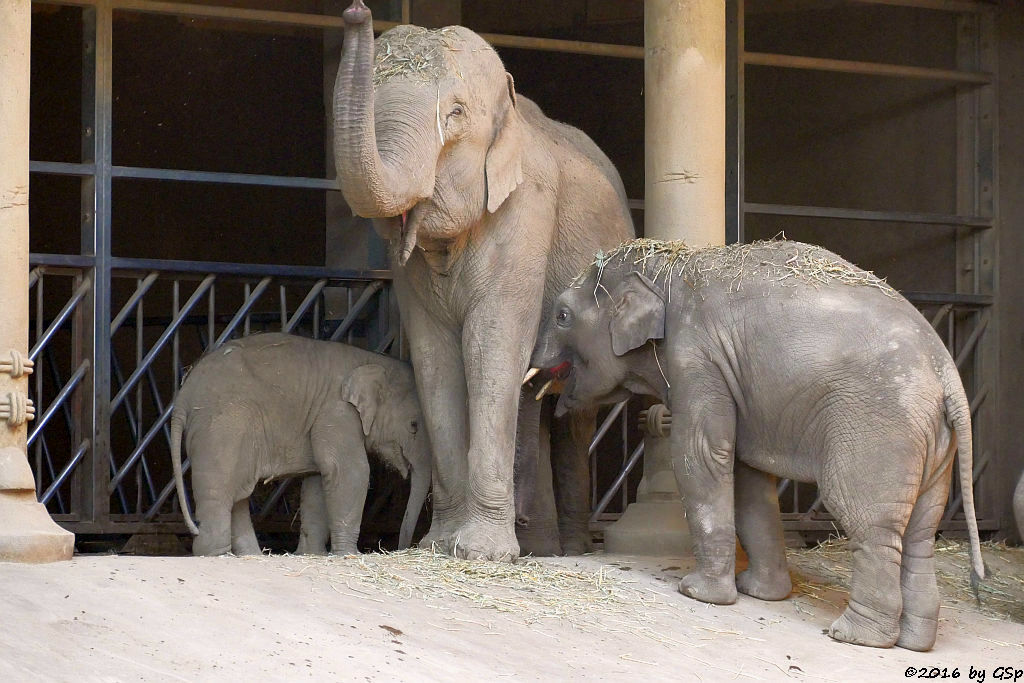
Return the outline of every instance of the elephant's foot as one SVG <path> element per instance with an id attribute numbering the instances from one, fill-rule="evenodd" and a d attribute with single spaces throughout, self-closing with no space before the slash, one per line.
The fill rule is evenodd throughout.
<path id="1" fill-rule="evenodd" d="M 697 600 L 708 603 L 726 605 L 735 603 L 737 597 L 737 590 L 735 577 L 731 575 L 718 577 L 708 576 L 699 571 L 695 571 L 682 578 L 678 586 L 679 592 Z"/>
<path id="2" fill-rule="evenodd" d="M 214 556 L 228 554 L 232 550 L 230 542 L 225 543 L 222 539 L 213 539 L 199 535 L 193 540 L 192 551 L 194 556 Z"/>
<path id="3" fill-rule="evenodd" d="M 304 533 L 301 533 L 295 553 L 301 555 L 327 555 L 326 541 L 320 538 L 314 538 Z"/>
<path id="4" fill-rule="evenodd" d="M 562 554 L 568 556 L 582 555 L 593 551 L 592 539 L 588 529 L 573 529 L 568 531 L 563 530 L 561 537 Z"/>
<path id="5" fill-rule="evenodd" d="M 895 619 L 887 619 L 885 624 L 857 612 L 851 605 L 833 622 L 828 632 L 829 636 L 838 641 L 870 647 L 888 648 L 893 646 L 897 641 L 899 634 L 899 626 Z"/>
<path id="6" fill-rule="evenodd" d="M 359 555 L 360 553 L 355 543 L 340 543 L 336 544 L 332 542 L 332 547 L 330 555 L 335 556 L 344 556 Z"/>
<path id="7" fill-rule="evenodd" d="M 737 590 L 741 593 L 763 600 L 775 601 L 782 600 L 788 597 L 792 590 L 792 583 L 788 571 L 756 571 L 751 568 L 737 574 L 735 581 Z"/>
<path id="8" fill-rule="evenodd" d="M 523 528 L 517 526 L 516 534 L 521 556 L 531 555 L 536 557 L 543 556 L 556 556 L 562 554 L 562 547 L 559 541 L 557 527 L 537 527 L 531 526 Z"/>
<path id="9" fill-rule="evenodd" d="M 937 619 L 904 613 L 901 618 L 900 633 L 896 645 L 903 648 L 916 651 L 929 651 L 934 645 L 937 633 Z"/>
<path id="10" fill-rule="evenodd" d="M 454 531 L 446 541 L 445 549 L 455 557 L 463 559 L 480 559 L 504 562 L 513 562 L 519 557 L 520 549 L 511 525 L 501 525 L 479 520 L 470 520 Z"/>

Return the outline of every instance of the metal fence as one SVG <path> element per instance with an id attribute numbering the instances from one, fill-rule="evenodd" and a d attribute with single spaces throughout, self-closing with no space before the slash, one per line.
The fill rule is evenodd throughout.
<path id="1" fill-rule="evenodd" d="M 400 330 L 391 301 L 390 275 L 385 272 L 356 272 L 325 269 L 122 259 L 112 260 L 112 315 L 106 324 L 94 325 L 89 301 L 95 295 L 94 268 L 87 257 L 33 255 L 29 289 L 34 302 L 30 356 L 37 366 L 30 392 L 39 412 L 27 439 L 40 499 L 64 526 L 81 533 L 131 533 L 147 530 L 182 530 L 169 465 L 169 421 L 177 388 L 189 364 L 231 338 L 258 331 L 284 331 L 361 345 L 383 353 L 401 346 Z M 273 522 L 293 513 L 284 494 L 289 482 L 283 482 L 259 504 L 258 518 Z M 347 303 L 343 319 L 325 319 L 325 298 L 330 296 Z M 95 373 L 104 358 L 110 374 L 104 378 Z M 90 336 L 91 329 L 104 330 L 102 336 Z"/>

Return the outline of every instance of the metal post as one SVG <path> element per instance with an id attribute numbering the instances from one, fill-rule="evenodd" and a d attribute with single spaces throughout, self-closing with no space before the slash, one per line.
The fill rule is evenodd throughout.
<path id="1" fill-rule="evenodd" d="M 0 321 L 0 521 L 0 561 L 45 562 L 70 559 L 73 550 L 74 536 L 56 525 L 36 498 L 35 482 L 27 460 L 26 421 L 31 419 L 33 409 L 27 396 L 28 378 L 33 366 L 28 360 L 29 303 L 28 297 L 29 251 L 29 146 L 30 25 L 31 5 L 30 0 L 0 0 L 0 84 L 0 183 L 0 292 L 4 305 Z"/>
<path id="2" fill-rule="evenodd" d="M 726 15 L 723 0 L 694 0 L 685 4 L 670 0 L 646 0 L 645 7 L 645 237 L 661 239 L 682 239 L 695 247 L 725 242 L 726 208 L 726 94 Z M 690 552 L 691 543 L 671 463 L 667 430 L 653 417 L 661 406 L 655 406 L 648 413 L 648 435 L 645 440 L 644 473 L 637 500 L 604 534 L 607 552 L 678 555 Z"/>

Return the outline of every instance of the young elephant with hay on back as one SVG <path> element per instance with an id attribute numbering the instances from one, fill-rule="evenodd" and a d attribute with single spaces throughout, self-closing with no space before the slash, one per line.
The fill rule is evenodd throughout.
<path id="1" fill-rule="evenodd" d="M 681 593 L 706 602 L 729 605 L 740 592 L 770 601 L 786 598 L 790 589 L 774 475 L 818 484 L 825 503 L 849 536 L 854 563 L 848 608 L 829 628 L 833 639 L 863 645 L 928 650 L 935 640 L 939 607 L 933 556 L 934 537 L 948 496 L 953 458 L 959 447 L 961 488 L 971 542 L 972 580 L 984 575 L 973 502 L 970 409 L 953 360 L 932 327 L 910 303 L 880 279 L 819 247 L 786 240 L 694 249 L 680 242 L 635 240 L 599 257 L 554 303 L 532 362 L 545 369 L 572 363 L 559 409 L 620 400 L 631 392 L 657 396 L 671 408 L 673 465 L 694 539 L 697 568 L 679 583 Z M 734 576 L 736 534 L 750 559 L 749 569 Z"/>

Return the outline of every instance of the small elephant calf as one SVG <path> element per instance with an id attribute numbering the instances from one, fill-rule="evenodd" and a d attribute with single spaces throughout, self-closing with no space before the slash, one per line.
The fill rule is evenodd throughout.
<path id="1" fill-rule="evenodd" d="M 256 335 L 229 342 L 201 359 L 189 374 L 180 391 L 171 419 L 171 455 L 179 499 L 188 528 L 197 536 L 192 547 L 194 555 L 256 554 L 260 552 L 249 514 L 248 500 L 257 482 L 289 476 L 312 475 L 303 480 L 300 552 L 324 552 L 328 528 L 333 554 L 355 554 L 369 476 L 368 452 L 375 455 L 405 476 L 411 476 L 411 492 L 400 532 L 400 546 L 407 548 L 430 485 L 431 455 L 411 368 L 407 363 L 342 344 L 276 333 Z M 184 434 L 192 466 L 192 483 L 199 526 L 194 525 L 185 502 L 181 466 L 181 441 Z"/>
<path id="2" fill-rule="evenodd" d="M 693 249 L 680 242 L 636 240 L 603 255 L 555 300 L 532 361 L 538 368 L 571 367 L 559 408 L 618 401 L 632 393 L 654 395 L 669 405 L 673 415 L 671 438 L 673 466 L 694 540 L 697 569 L 680 581 L 679 592 L 704 602 L 734 603 L 738 591 L 763 599 L 784 599 L 791 591 L 774 476 L 817 483 L 823 500 L 849 536 L 853 559 L 849 606 L 830 627 L 832 638 L 862 645 L 928 650 L 935 642 L 940 599 L 934 572 L 934 537 L 948 498 L 954 457 L 959 451 L 959 476 L 975 581 L 984 576 L 973 503 L 971 413 L 954 361 L 928 321 L 905 299 L 883 281 L 817 246 L 785 241 Z M 736 534 L 749 557 L 749 569 L 734 575 Z"/>

